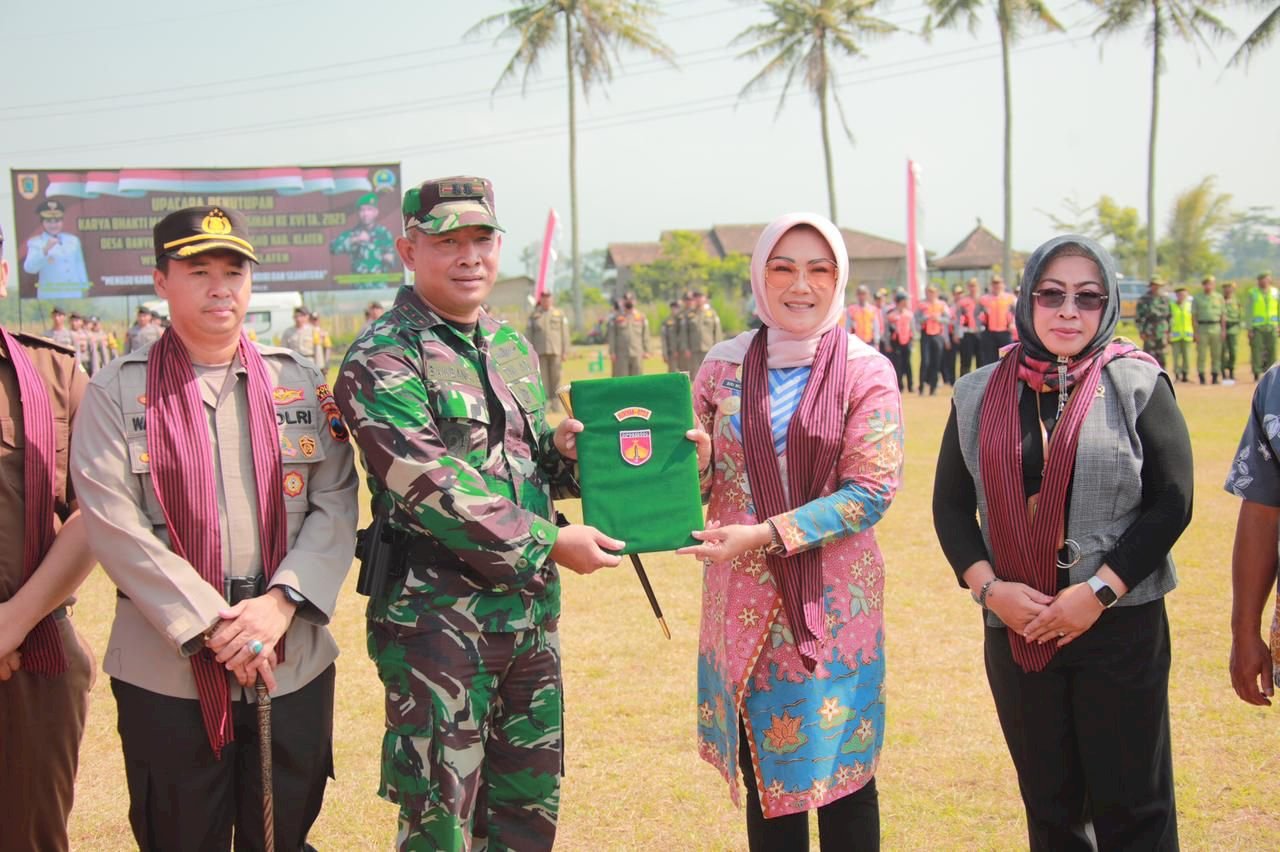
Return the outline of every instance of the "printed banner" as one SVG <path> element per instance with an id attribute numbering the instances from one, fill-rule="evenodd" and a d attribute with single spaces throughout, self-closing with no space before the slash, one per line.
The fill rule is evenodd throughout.
<path id="1" fill-rule="evenodd" d="M 12 170 L 20 296 L 49 299 L 153 294 L 154 253 L 151 227 L 170 212 L 189 206 L 216 206 L 240 211 L 248 221 L 260 265 L 253 272 L 254 291 L 285 291 L 381 288 L 400 284 L 405 276 L 393 242 L 401 229 L 399 163 L 306 168 L 296 167 L 225 169 Z"/>

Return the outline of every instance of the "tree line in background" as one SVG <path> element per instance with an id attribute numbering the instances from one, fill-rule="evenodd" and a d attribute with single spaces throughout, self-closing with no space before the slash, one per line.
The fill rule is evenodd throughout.
<path id="1" fill-rule="evenodd" d="M 1104 243 L 1115 259 L 1120 273 L 1143 280 L 1151 275 L 1150 257 L 1156 256 L 1155 272 L 1173 282 L 1196 282 L 1208 275 L 1249 280 L 1263 271 L 1280 268 L 1280 219 L 1271 207 L 1254 207 L 1241 211 L 1231 209 L 1231 194 L 1218 192 L 1213 175 L 1176 196 L 1166 218 L 1163 236 L 1152 249 L 1149 240 L 1155 229 L 1150 222 L 1143 223 L 1136 207 L 1124 206 L 1108 195 L 1103 196 L 1087 207 L 1072 200 L 1063 201 L 1066 215 L 1047 214 L 1056 229 L 1090 236 Z"/>
<path id="2" fill-rule="evenodd" d="M 567 79 L 572 289 L 575 324 L 581 330 L 583 305 L 576 162 L 576 86 L 580 81 L 585 97 L 593 87 L 610 82 L 622 49 L 638 50 L 676 65 L 673 53 L 658 34 L 654 22 L 660 11 L 652 0 L 513 0 L 513 9 L 481 19 L 467 34 L 472 35 L 500 29 L 499 38 L 513 37 L 520 43 L 495 85 L 495 91 L 520 72 L 524 86 L 546 56 L 562 44 Z M 834 101 L 847 139 L 853 139 L 840 97 L 835 59 L 862 57 L 864 42 L 903 30 L 873 13 L 884 0 L 763 0 L 766 21 L 752 25 L 731 40 L 732 44 L 751 43 L 740 58 L 767 59 L 765 66 L 742 88 L 742 98 L 778 75 L 784 79 L 778 111 L 798 76 L 818 106 L 831 221 L 838 222 L 833 158 L 829 136 L 829 101 Z M 1164 48 L 1170 38 L 1179 38 L 1198 48 L 1233 33 L 1213 12 L 1230 0 L 1089 0 L 1104 16 L 1092 33 L 1100 39 L 1142 25 L 1152 46 L 1151 113 L 1148 146 L 1146 269 L 1157 268 L 1158 245 L 1155 234 L 1155 157 L 1159 103 L 1159 77 L 1166 63 Z M 927 37 L 936 29 L 964 25 L 975 35 L 982 11 L 992 12 L 1000 35 L 1004 108 L 1003 186 L 1005 269 L 1012 269 L 1012 91 L 1009 53 L 1021 33 L 1031 24 L 1052 31 L 1065 30 L 1043 0 L 925 0 L 929 11 L 922 34 Z M 1280 11 L 1277 3 L 1234 53 L 1228 65 L 1243 65 L 1274 36 Z M 1276 0 L 1245 0 L 1262 8 Z"/>

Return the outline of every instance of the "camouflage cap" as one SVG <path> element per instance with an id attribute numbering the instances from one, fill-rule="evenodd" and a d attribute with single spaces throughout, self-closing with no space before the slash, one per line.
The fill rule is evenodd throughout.
<path id="1" fill-rule="evenodd" d="M 496 218 L 493 188 L 490 181 L 481 177 L 457 176 L 428 180 L 406 192 L 402 207 L 405 223 L 405 230 L 416 229 L 428 234 L 439 234 L 465 227 L 478 226 L 503 231 Z"/>
<path id="2" fill-rule="evenodd" d="M 165 257 L 183 260 L 207 251 L 224 250 L 240 254 L 255 263 L 259 262 L 251 243 L 245 219 L 238 211 L 222 209 L 218 207 L 189 207 L 171 213 L 157 223 L 152 231 L 156 260 Z"/>

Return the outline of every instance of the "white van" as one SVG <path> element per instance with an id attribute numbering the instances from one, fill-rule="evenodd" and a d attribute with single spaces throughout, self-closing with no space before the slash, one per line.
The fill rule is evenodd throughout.
<path id="1" fill-rule="evenodd" d="M 260 343 L 278 345 L 283 331 L 294 326 L 293 311 L 304 304 L 301 293 L 295 292 L 256 292 L 251 295 L 244 323 L 244 329 L 252 331 Z M 169 314 L 167 302 L 163 300 L 145 301 L 142 306 L 166 316 Z"/>

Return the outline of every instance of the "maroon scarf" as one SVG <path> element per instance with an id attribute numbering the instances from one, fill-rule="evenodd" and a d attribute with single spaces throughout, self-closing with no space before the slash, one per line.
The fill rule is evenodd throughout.
<path id="1" fill-rule="evenodd" d="M 166 521 L 172 552 L 187 560 L 220 595 L 224 593 L 219 516 L 213 461 L 202 397 L 190 357 L 180 337 L 170 328 L 154 345 L 148 357 L 146 384 L 146 431 L 152 481 Z M 264 361 L 254 345 L 242 333 L 238 355 L 247 372 L 250 433 L 259 517 L 259 532 L 264 575 L 269 579 L 285 555 L 287 530 L 282 488 L 283 473 L 270 379 Z M 235 738 L 231 723 L 228 672 L 205 647 L 191 658 L 205 729 L 215 757 L 220 759 L 222 747 Z M 283 639 L 276 652 L 283 659 Z"/>
<path id="2" fill-rule="evenodd" d="M 1066 497 L 1072 477 L 1081 427 L 1094 401 L 1104 365 L 1118 357 L 1139 357 L 1152 360 L 1128 343 L 1116 342 L 1067 368 L 1065 389 L 1075 388 L 1049 440 L 1042 485 L 1033 518 L 1029 518 L 1023 478 L 1021 427 L 1018 409 L 1017 381 L 1022 379 L 1032 391 L 1059 390 L 1062 385 L 1055 366 L 1024 357 L 1020 343 L 1008 350 L 990 380 L 983 399 L 979 427 L 979 464 L 988 510 L 988 529 L 999 578 L 1021 582 L 1051 596 L 1057 592 L 1057 553 L 1065 519 Z M 1057 643 L 1031 644 L 1013 628 L 1007 630 L 1013 656 L 1021 668 L 1027 672 L 1043 670 L 1057 652 Z"/>
<path id="3" fill-rule="evenodd" d="M 21 402 L 25 445 L 24 452 L 24 539 L 23 559 L 24 582 L 32 576 L 53 544 L 55 532 L 53 523 L 56 461 L 56 437 L 51 405 L 46 386 L 21 344 L 4 328 L 0 326 L 0 335 L 15 369 Z M 22 668 L 47 676 L 59 675 L 67 670 L 67 660 L 56 623 L 51 614 L 40 619 L 21 644 Z"/>
<path id="4" fill-rule="evenodd" d="M 838 462 L 843 440 L 847 369 L 847 333 L 838 326 L 823 334 L 812 362 L 810 376 L 787 430 L 787 461 L 788 489 L 783 488 L 771 431 L 767 359 L 767 326 L 754 336 L 743 361 L 744 378 L 742 424 L 747 475 L 758 518 L 766 518 L 794 509 L 820 496 L 828 477 Z M 771 554 L 765 557 L 771 574 L 779 579 L 783 605 L 803 663 L 811 673 L 818 662 L 819 636 L 825 635 L 821 551 L 813 547 L 789 558 Z"/>

